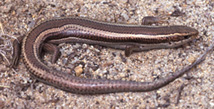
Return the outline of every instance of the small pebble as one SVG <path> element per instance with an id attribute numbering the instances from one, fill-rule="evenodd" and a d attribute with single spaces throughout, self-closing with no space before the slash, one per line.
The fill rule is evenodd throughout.
<path id="1" fill-rule="evenodd" d="M 82 66 L 78 66 L 74 68 L 74 70 L 76 74 L 76 76 L 80 76 L 83 72 L 83 70 Z"/>
<path id="2" fill-rule="evenodd" d="M 190 56 L 188 59 L 188 60 L 189 63 L 193 63 L 195 61 L 195 57 L 194 56 Z"/>

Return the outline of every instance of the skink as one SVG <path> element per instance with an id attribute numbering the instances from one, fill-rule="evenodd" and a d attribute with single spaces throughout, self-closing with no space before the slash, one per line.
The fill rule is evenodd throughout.
<path id="1" fill-rule="evenodd" d="M 98 21 L 91 20 L 83 18 L 75 17 L 71 17 L 69 18 L 58 18 L 46 21 L 36 26 L 25 36 L 23 40 L 20 37 L 19 41 L 22 41 L 22 47 L 23 61 L 26 67 L 32 76 L 44 83 L 51 85 L 60 89 L 74 93 L 83 94 L 101 94 L 105 93 L 126 92 L 142 92 L 155 90 L 168 84 L 184 74 L 184 72 L 177 72 L 172 74 L 164 79 L 160 79 L 156 81 L 152 82 L 143 82 L 127 81 L 115 80 L 89 79 L 72 76 L 66 73 L 54 70 L 43 63 L 41 59 L 41 53 L 42 49 L 49 50 L 55 53 L 52 62 L 56 61 L 59 50 L 57 49 L 56 45 L 61 43 L 68 42 L 96 44 L 113 48 L 117 49 L 121 49 L 125 50 L 125 55 L 128 56 L 133 52 L 153 49 L 178 47 L 179 46 L 189 42 L 194 39 L 198 35 L 198 31 L 190 27 L 184 26 L 144 26 L 107 23 Z M 17 41 L 14 41 L 14 57 L 13 64 L 16 64 L 18 61 L 20 51 L 18 45 L 21 44 Z"/>

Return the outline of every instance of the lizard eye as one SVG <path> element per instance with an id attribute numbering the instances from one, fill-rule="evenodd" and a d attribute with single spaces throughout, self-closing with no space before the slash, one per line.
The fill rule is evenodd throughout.
<path id="1" fill-rule="evenodd" d="M 185 38 L 183 39 L 187 39 L 192 36 L 188 35 L 187 35 L 183 37 Z"/>

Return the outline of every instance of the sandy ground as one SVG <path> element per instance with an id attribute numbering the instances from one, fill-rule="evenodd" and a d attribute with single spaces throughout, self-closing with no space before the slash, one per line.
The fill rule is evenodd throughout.
<path id="1" fill-rule="evenodd" d="M 161 16 L 165 18 L 163 23 L 157 25 L 186 25 L 195 28 L 199 31 L 199 35 L 196 40 L 179 48 L 173 49 L 167 49 L 153 50 L 146 52 L 135 53 L 129 57 L 125 57 L 123 51 L 94 45 L 80 44 L 60 44 L 61 50 L 63 54 L 56 64 L 50 64 L 50 55 L 45 55 L 45 63 L 59 70 L 64 70 L 69 71 L 73 74 L 75 68 L 79 68 L 84 71 L 79 76 L 89 78 L 102 78 L 122 80 L 145 81 L 152 81 L 165 76 L 192 63 L 198 56 L 204 52 L 205 48 L 211 44 L 212 37 L 214 36 L 214 0 L 184 0 L 178 1 L 164 0 L 142 0 L 138 2 L 137 0 L 106 0 L 108 1 L 99 0 L 68 0 L 0 0 L 0 12 L 1 34 L 5 34 L 16 37 L 26 35 L 31 28 L 40 21 L 56 17 L 65 17 L 74 16 L 85 17 L 97 20 L 111 22 L 141 25 L 142 18 L 145 16 Z M 6 66 L 9 63 L 0 55 L 0 108 L 61 108 L 109 108 L 113 109 L 124 108 L 130 108 L 135 109 L 142 108 L 214 108 L 214 55 L 212 53 L 207 56 L 206 60 L 181 78 L 158 90 L 150 92 L 128 93 L 116 93 L 100 95 L 79 95 L 66 92 L 44 84 L 31 78 L 22 61 L 22 59 L 16 69 L 12 69 Z M 177 9 L 182 13 L 178 16 L 171 16 Z M 3 39 L 9 38 L 1 36 L 0 42 L 1 46 L 5 43 Z M 6 50 L 6 57 L 10 60 L 11 52 Z M 182 89 L 179 99 L 179 89 Z"/>

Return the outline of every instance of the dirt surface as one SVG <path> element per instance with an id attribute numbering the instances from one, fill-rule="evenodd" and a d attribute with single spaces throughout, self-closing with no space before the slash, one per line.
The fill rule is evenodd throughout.
<path id="1" fill-rule="evenodd" d="M 142 0 L 138 2 L 138 0 L 106 0 L 108 1 L 99 0 L 66 0 L 0 0 L 0 31 L 1 35 L 0 44 L 0 53 L 5 55 L 10 61 L 12 57 L 10 49 L 11 43 L 7 42 L 11 38 L 6 36 L 12 36 L 17 37 L 26 35 L 34 25 L 43 20 L 58 17 L 68 17 L 73 16 L 86 17 L 92 19 L 109 22 L 134 24 L 141 25 L 143 16 L 157 16 L 165 18 L 163 23 L 157 25 L 186 25 L 195 28 L 199 31 L 199 35 L 196 40 L 179 48 L 171 49 L 162 49 L 136 53 L 128 57 L 124 57 L 124 51 L 112 49 L 95 45 L 79 44 L 60 44 L 62 55 L 54 65 L 49 62 L 51 55 L 45 55 L 44 59 L 46 64 L 58 70 L 69 71 L 73 76 L 75 72 L 81 77 L 88 78 L 98 78 L 120 80 L 147 81 L 152 81 L 163 77 L 192 63 L 198 56 L 204 52 L 205 48 L 211 44 L 212 37 L 214 36 L 214 0 L 183 0 L 179 1 L 165 0 Z M 40 108 L 108 108 L 114 109 L 123 108 L 210 108 L 214 108 L 214 56 L 211 52 L 207 57 L 205 61 L 192 70 L 187 74 L 166 86 L 156 91 L 135 93 L 131 92 L 125 93 L 116 93 L 100 95 L 79 95 L 66 92 L 44 84 L 31 78 L 22 61 L 20 61 L 18 66 L 14 69 L 7 67 L 8 63 L 3 56 L 0 56 L 0 108 Z"/>

